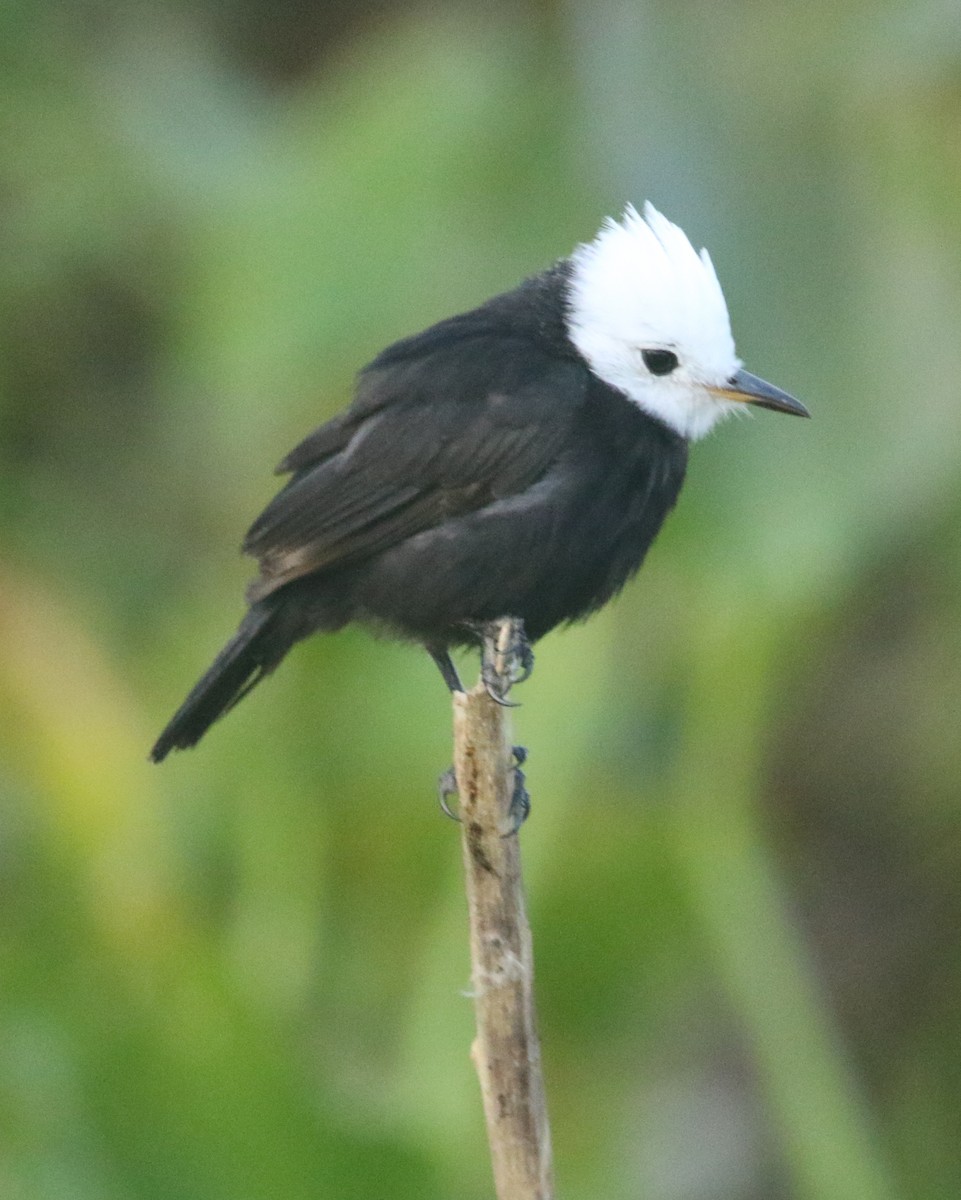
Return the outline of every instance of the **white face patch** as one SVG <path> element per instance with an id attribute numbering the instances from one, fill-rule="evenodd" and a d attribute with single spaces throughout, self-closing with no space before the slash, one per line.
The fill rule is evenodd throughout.
<path id="1" fill-rule="evenodd" d="M 597 376 L 688 439 L 698 439 L 726 414 L 743 408 L 742 404 L 717 398 L 707 388 L 724 385 L 742 365 L 736 355 L 727 307 L 708 252 L 697 253 L 683 231 L 646 203 L 642 217 L 629 204 L 620 223 L 609 219 L 592 242 L 578 246 L 571 257 L 572 271 L 569 287 L 568 333 L 572 341 Z M 654 374 L 644 362 L 643 351 L 671 350 L 679 363 L 669 374 Z"/>

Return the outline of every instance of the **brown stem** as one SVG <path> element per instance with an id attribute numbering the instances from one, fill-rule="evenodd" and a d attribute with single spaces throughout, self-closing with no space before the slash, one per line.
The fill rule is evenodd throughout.
<path id="1" fill-rule="evenodd" d="M 554 1196 L 551 1148 L 534 1003 L 532 941 L 524 904 L 519 843 L 509 810 L 515 780 L 508 710 L 493 702 L 481 684 L 469 693 L 453 693 L 455 768 L 459 795 L 470 928 L 473 991 L 477 1029 L 472 1056 L 480 1081 L 498 1200 L 550 1200 Z"/>

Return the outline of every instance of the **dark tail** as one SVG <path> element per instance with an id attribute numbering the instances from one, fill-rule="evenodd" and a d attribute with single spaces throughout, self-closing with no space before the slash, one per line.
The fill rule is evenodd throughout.
<path id="1" fill-rule="evenodd" d="M 161 762 L 172 749 L 182 749 L 194 746 L 211 725 L 238 702 L 280 661 L 293 639 L 282 642 L 273 627 L 280 606 L 273 600 L 255 604 L 246 615 L 234 637 L 220 652 L 208 670 L 194 687 L 166 727 L 151 750 L 150 757 L 154 762 Z"/>

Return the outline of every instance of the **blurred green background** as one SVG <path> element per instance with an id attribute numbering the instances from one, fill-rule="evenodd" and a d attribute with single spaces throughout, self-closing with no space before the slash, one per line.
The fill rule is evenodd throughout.
<path id="1" fill-rule="evenodd" d="M 680 1200 L 935 1200 L 961 1196 L 961 18 L 955 3 L 546 0 L 506 6 L 242 0 L 5 0 L 0 16 L 0 1192 L 12 1200 L 240 1200 L 360 1197 L 478 1200 L 491 1194 L 479 1098 L 467 1055 L 472 1029 L 457 830 L 437 814 L 433 781 L 450 759 L 449 703 L 428 656 L 351 631 L 304 645 L 194 752 L 148 766 L 151 740 L 239 618 L 250 568 L 234 547 L 276 485 L 269 470 L 300 437 L 348 402 L 353 372 L 387 342 L 515 283 L 592 235 L 604 215 L 649 198 L 713 253 L 745 364 L 808 402 L 810 424 L 770 416 L 727 425 L 694 452 L 684 497 L 637 582 L 592 623 L 546 638 L 516 720 L 535 808 L 523 835 L 559 1188 L 563 1196 Z"/>

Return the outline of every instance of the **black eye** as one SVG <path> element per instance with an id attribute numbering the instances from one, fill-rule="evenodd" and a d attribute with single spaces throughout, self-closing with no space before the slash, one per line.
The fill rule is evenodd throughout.
<path id="1" fill-rule="evenodd" d="M 652 375 L 659 376 L 664 376 L 673 372 L 678 365 L 678 357 L 673 351 L 665 349 L 644 349 L 642 353 L 643 362 Z"/>

